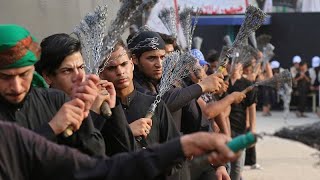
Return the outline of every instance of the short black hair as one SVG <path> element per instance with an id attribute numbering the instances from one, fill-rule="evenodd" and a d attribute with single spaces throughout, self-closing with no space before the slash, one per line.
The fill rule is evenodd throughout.
<path id="1" fill-rule="evenodd" d="M 65 58 L 70 55 L 81 50 L 81 46 L 80 41 L 75 38 L 74 38 L 67 34 L 63 33 L 58 33 L 60 34 L 55 34 L 47 37 L 42 41 L 40 45 L 41 47 L 41 56 L 39 61 L 35 64 L 36 70 L 39 74 L 43 75 L 44 72 L 49 75 L 55 75 L 57 70 L 60 66 Z"/>
<path id="2" fill-rule="evenodd" d="M 158 32 L 159 35 L 160 33 L 161 38 L 164 40 L 165 44 L 174 44 L 176 41 L 176 39 L 172 36 L 162 33 Z"/>
<path id="3" fill-rule="evenodd" d="M 207 62 L 211 63 L 219 60 L 219 56 L 220 56 L 218 52 L 219 51 L 214 50 L 216 49 L 211 49 L 208 53 L 206 59 Z"/>
<path id="4" fill-rule="evenodd" d="M 172 44 L 175 51 L 176 50 L 181 50 L 181 49 L 177 43 L 177 39 L 173 37 L 173 36 L 158 32 L 158 33 L 164 41 L 166 45 L 168 44 Z"/>
<path id="5" fill-rule="evenodd" d="M 305 61 L 301 61 L 299 64 L 299 66 L 302 66 L 306 64 L 307 65 L 309 64 Z"/>

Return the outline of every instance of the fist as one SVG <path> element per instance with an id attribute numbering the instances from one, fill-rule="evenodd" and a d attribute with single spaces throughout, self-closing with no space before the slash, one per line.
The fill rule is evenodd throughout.
<path id="1" fill-rule="evenodd" d="M 132 132 L 135 137 L 140 136 L 142 136 L 147 137 L 147 136 L 150 132 L 152 125 L 152 119 L 150 118 L 141 118 L 129 124 L 130 128 Z"/>

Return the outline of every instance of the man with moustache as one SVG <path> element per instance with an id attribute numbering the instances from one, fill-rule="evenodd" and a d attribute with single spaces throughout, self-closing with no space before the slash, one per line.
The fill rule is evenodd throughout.
<path id="1" fill-rule="evenodd" d="M 98 77 L 92 75 L 88 76 L 86 82 L 79 79 L 74 79 L 76 84 L 73 88 L 73 98 L 72 100 L 63 93 L 55 90 L 33 87 L 34 82 L 41 82 L 41 76 L 35 72 L 34 64 L 37 62 L 40 54 L 40 47 L 28 30 L 18 25 L 10 24 L 1 24 L 0 29 L 0 119 L 4 121 L 14 122 L 39 134 L 54 142 L 67 145 L 78 149 L 90 155 L 103 155 L 105 152 L 104 142 L 100 133 L 94 129 L 91 119 L 88 117 L 90 108 L 97 95 L 95 85 L 98 81 Z M 62 134 L 68 127 L 72 127 L 75 132 L 71 137 L 66 138 Z"/>
<path id="2" fill-rule="evenodd" d="M 70 96 L 72 95 L 72 89 L 73 83 L 72 79 L 85 73 L 85 66 L 83 58 L 80 51 L 81 46 L 79 40 L 76 39 L 67 34 L 61 33 L 57 34 L 54 34 L 44 39 L 41 43 L 41 49 L 42 51 L 40 60 L 36 63 L 36 69 L 45 79 L 51 88 L 58 89 L 63 91 Z M 100 130 L 104 138 L 106 146 L 106 154 L 110 156 L 116 153 L 134 151 L 135 147 L 134 139 L 119 101 L 116 101 L 116 95 L 114 87 L 112 83 L 101 79 L 97 86 L 100 88 L 99 93 L 91 108 L 90 114 L 93 120 L 95 127 Z M 112 113 L 111 117 L 105 117 L 100 114 L 100 108 L 103 101 L 106 101 L 111 109 Z"/>
<path id="3" fill-rule="evenodd" d="M 156 97 L 143 94 L 135 89 L 133 79 L 133 74 L 134 66 L 129 52 L 127 48 L 121 40 L 119 40 L 115 47 L 110 59 L 109 63 L 101 74 L 101 79 L 105 79 L 113 83 L 115 87 L 117 96 L 121 103 L 124 110 L 133 135 L 137 138 L 143 137 L 141 141 L 137 141 L 137 145 L 141 148 L 149 147 L 149 145 L 167 142 L 169 140 L 181 136 L 175 126 L 170 113 L 164 102 L 161 100 L 155 109 L 153 117 L 145 117 L 151 105 L 154 101 Z M 166 175 L 174 173 L 175 168 L 168 168 L 168 172 L 162 174 L 162 176 L 158 179 L 165 179 Z M 173 164 L 174 166 L 179 162 Z"/>

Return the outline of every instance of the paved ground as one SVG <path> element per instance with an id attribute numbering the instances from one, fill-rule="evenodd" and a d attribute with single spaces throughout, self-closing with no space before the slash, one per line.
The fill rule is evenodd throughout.
<path id="1" fill-rule="evenodd" d="M 301 143 L 275 137 L 265 137 L 257 143 L 257 153 L 258 163 L 264 168 L 261 170 L 252 170 L 248 167 L 245 168 L 243 175 L 243 180 L 320 180 L 320 166 L 315 165 L 320 162 L 320 156 L 315 156 L 320 152 Z M 273 112 L 271 117 L 262 117 L 258 111 L 257 116 L 257 132 L 263 132 L 272 133 L 283 127 L 293 126 L 320 121 L 320 119 L 315 114 L 307 113 L 308 118 L 296 118 L 295 114 L 291 113 L 287 121 L 283 120 L 281 112 Z"/>

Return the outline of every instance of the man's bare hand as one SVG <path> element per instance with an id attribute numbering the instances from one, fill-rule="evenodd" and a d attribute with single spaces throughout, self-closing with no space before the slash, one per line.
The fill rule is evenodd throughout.
<path id="1" fill-rule="evenodd" d="M 72 127 L 74 131 L 78 130 L 80 127 L 84 118 L 84 109 L 85 105 L 83 101 L 79 99 L 74 99 L 70 101 L 65 103 L 59 110 L 53 118 L 49 123 L 50 126 L 56 135 L 60 134 L 64 131 L 70 126 Z"/>
<path id="2" fill-rule="evenodd" d="M 132 132 L 135 137 L 140 136 L 142 136 L 147 137 L 147 136 L 150 132 L 152 125 L 152 119 L 148 118 L 141 118 L 129 124 L 130 128 Z"/>

